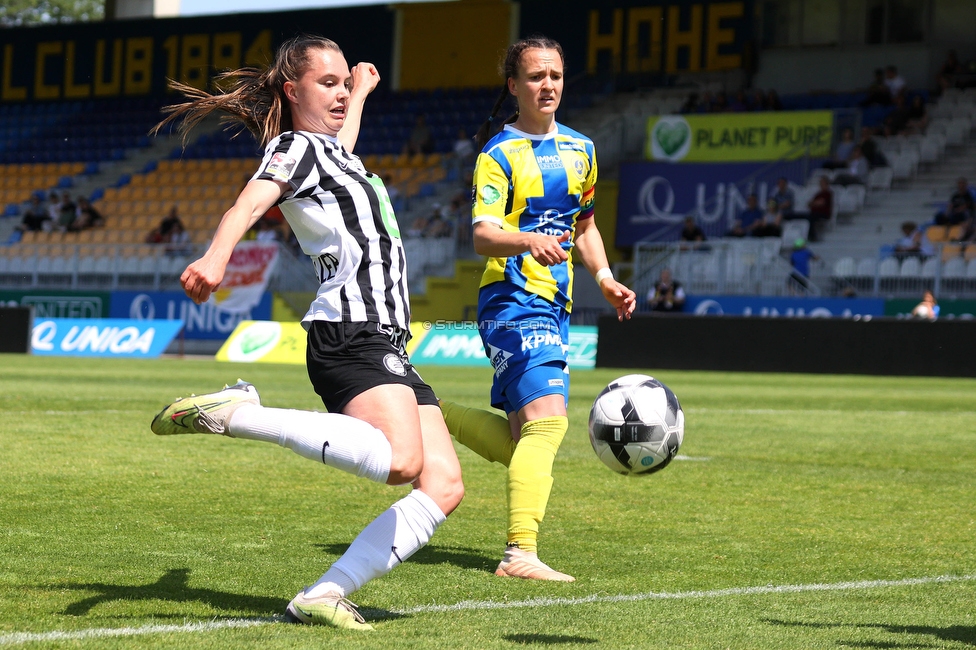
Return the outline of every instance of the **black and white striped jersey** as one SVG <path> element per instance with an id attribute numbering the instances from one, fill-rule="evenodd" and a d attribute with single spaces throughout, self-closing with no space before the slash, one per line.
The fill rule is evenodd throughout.
<path id="1" fill-rule="evenodd" d="M 302 132 L 284 132 L 268 144 L 261 166 L 253 178 L 287 183 L 290 187 L 281 197 L 279 205 L 303 250 L 312 260 L 321 286 L 303 321 L 323 320 L 334 322 L 378 322 L 408 329 L 410 313 L 404 253 L 392 205 L 382 179 L 366 170 L 358 157 L 346 151 L 334 136 Z"/>

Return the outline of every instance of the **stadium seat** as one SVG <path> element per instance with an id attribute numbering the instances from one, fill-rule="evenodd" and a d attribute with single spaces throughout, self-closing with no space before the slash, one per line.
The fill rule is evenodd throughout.
<path id="1" fill-rule="evenodd" d="M 942 277 L 948 279 L 963 278 L 966 274 L 966 260 L 960 257 L 956 257 L 946 262 L 942 269 Z"/>
<path id="2" fill-rule="evenodd" d="M 836 261 L 833 268 L 833 273 L 834 277 L 850 277 L 855 275 L 856 271 L 856 265 L 854 259 L 851 257 L 843 257 Z"/>
<path id="3" fill-rule="evenodd" d="M 914 278 L 919 276 L 921 271 L 921 265 L 919 259 L 916 257 L 907 257 L 902 262 L 900 266 L 899 275 L 904 278 Z"/>
<path id="4" fill-rule="evenodd" d="M 946 226 L 934 225 L 929 225 L 925 231 L 925 236 L 933 243 L 941 243 L 946 241 L 948 237 L 948 230 Z"/>
<path id="5" fill-rule="evenodd" d="M 966 279 L 972 279 L 976 278 L 976 257 L 967 263 L 966 270 Z"/>
<path id="6" fill-rule="evenodd" d="M 962 246 L 955 244 L 947 244 L 942 246 L 942 254 L 941 256 L 943 263 L 955 257 L 960 257 L 962 254 Z"/>
<path id="7" fill-rule="evenodd" d="M 883 259 L 878 266 L 878 275 L 883 278 L 892 278 L 900 276 L 900 264 L 897 258 L 893 257 L 888 257 Z"/>
<path id="8" fill-rule="evenodd" d="M 937 257 L 931 257 L 921 264 L 920 276 L 924 278 L 934 278 L 939 273 L 940 261 Z M 905 266 L 903 263 L 902 268 L 902 275 L 905 276 Z"/>

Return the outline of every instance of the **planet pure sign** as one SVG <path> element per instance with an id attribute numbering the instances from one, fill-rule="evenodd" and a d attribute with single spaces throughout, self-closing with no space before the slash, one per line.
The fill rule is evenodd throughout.
<path id="1" fill-rule="evenodd" d="M 646 159 L 674 162 L 732 162 L 769 161 L 804 157 L 829 157 L 833 127 L 833 113 L 829 111 L 779 111 L 741 114 L 697 115 L 673 115 L 652 117 L 648 119 Z"/>

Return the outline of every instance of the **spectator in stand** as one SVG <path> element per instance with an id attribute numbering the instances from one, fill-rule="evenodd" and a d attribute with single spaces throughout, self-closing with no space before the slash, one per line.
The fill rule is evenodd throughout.
<path id="1" fill-rule="evenodd" d="M 942 65 L 936 77 L 937 86 L 940 91 L 957 86 L 958 75 L 963 74 L 965 71 L 958 58 L 956 50 L 948 50 L 946 59 Z"/>
<path id="2" fill-rule="evenodd" d="M 939 314 L 939 307 L 932 291 L 926 289 L 923 293 L 923 297 L 921 302 L 913 308 L 911 315 L 913 318 L 922 319 L 933 321 L 937 319 Z"/>
<path id="3" fill-rule="evenodd" d="M 793 191 L 789 186 L 788 179 L 781 177 L 777 181 L 776 190 L 772 196 L 776 203 L 777 207 L 777 211 L 781 214 L 782 218 L 788 220 L 792 219 L 795 211 L 795 195 Z"/>
<path id="4" fill-rule="evenodd" d="M 166 254 L 172 256 L 179 256 L 188 254 L 192 252 L 192 247 L 190 235 L 185 229 L 181 221 L 176 221 L 169 229 L 167 234 L 164 239 L 165 249 Z"/>
<path id="5" fill-rule="evenodd" d="M 890 105 L 892 101 L 892 95 L 888 86 L 885 82 L 885 74 L 883 69 L 877 68 L 874 72 L 874 79 L 866 90 L 866 97 L 858 105 L 863 108 L 876 105 L 885 106 Z"/>
<path id="6" fill-rule="evenodd" d="M 866 185 L 870 170 L 870 166 L 863 154 L 863 149 L 859 146 L 855 146 L 852 151 L 847 170 L 844 172 L 836 175 L 833 180 L 834 184 L 846 187 L 849 185 L 856 184 Z"/>
<path id="7" fill-rule="evenodd" d="M 416 118 L 415 124 L 404 147 L 404 153 L 410 155 L 414 155 L 419 153 L 428 154 L 432 153 L 434 149 L 434 142 L 432 134 L 426 123 L 425 115 L 419 114 Z"/>
<path id="8" fill-rule="evenodd" d="M 726 112 L 730 109 L 728 98 L 726 92 L 720 90 L 716 95 L 711 110 L 714 112 Z"/>
<path id="9" fill-rule="evenodd" d="M 782 214 L 778 209 L 776 200 L 772 198 L 767 200 L 767 207 L 762 219 L 754 224 L 751 232 L 753 236 L 760 237 L 780 237 L 782 233 Z"/>
<path id="10" fill-rule="evenodd" d="M 697 109 L 699 98 L 697 93 L 690 93 L 684 103 L 679 110 L 680 113 L 685 114 L 697 112 Z"/>
<path id="11" fill-rule="evenodd" d="M 665 267 L 661 272 L 658 281 L 648 294 L 647 298 L 649 307 L 652 311 L 669 312 L 678 312 L 682 311 L 686 298 L 681 284 L 673 279 L 671 270 Z"/>
<path id="12" fill-rule="evenodd" d="M 739 213 L 738 218 L 741 227 L 747 234 L 751 234 L 756 226 L 761 224 L 763 220 L 764 214 L 763 210 L 758 206 L 758 198 L 755 193 L 751 193 L 747 198 L 747 203 L 745 208 Z"/>
<path id="13" fill-rule="evenodd" d="M 713 101 L 713 97 L 709 91 L 704 91 L 701 96 L 695 108 L 694 112 L 701 113 L 707 113 L 712 111 Z"/>
<path id="14" fill-rule="evenodd" d="M 52 221 L 47 209 L 41 202 L 40 196 L 32 195 L 30 200 L 30 204 L 24 212 L 21 223 L 15 229 L 25 232 L 31 231 L 35 232 L 42 231 L 51 231 Z"/>
<path id="15" fill-rule="evenodd" d="M 974 194 L 970 191 L 966 177 L 959 177 L 957 181 L 956 191 L 951 195 L 947 208 L 935 215 L 935 224 L 953 226 L 961 224 L 965 224 L 968 230 L 971 225 L 974 213 Z"/>
<path id="16" fill-rule="evenodd" d="M 862 154 L 870 168 L 884 167 L 888 167 L 888 162 L 873 137 L 873 130 L 869 127 L 862 127 L 860 139 L 858 143 Z"/>
<path id="17" fill-rule="evenodd" d="M 765 94 L 762 89 L 754 89 L 751 105 L 751 110 L 756 111 L 762 111 L 767 109 L 767 99 Z"/>
<path id="18" fill-rule="evenodd" d="M 169 237 L 173 228 L 178 225 L 184 231 L 186 230 L 184 225 L 178 215 L 178 208 L 174 205 L 170 210 L 166 217 L 161 221 L 159 225 L 148 234 L 146 238 L 146 243 L 166 243 L 170 241 Z"/>
<path id="19" fill-rule="evenodd" d="M 906 221 L 901 224 L 902 236 L 895 244 L 895 256 L 899 259 L 903 259 L 907 257 L 917 257 L 924 259 L 934 254 L 935 250 L 925 233 L 915 222 L 910 221 Z"/>
<path id="20" fill-rule="evenodd" d="M 467 133 L 464 128 L 460 128 L 453 146 L 454 159 L 459 178 L 462 176 L 461 171 L 469 168 L 473 168 L 475 157 L 475 152 L 473 140 Z"/>
<path id="21" fill-rule="evenodd" d="M 924 133 L 928 126 L 929 122 L 929 118 L 925 104 L 921 95 L 916 94 L 912 98 L 909 110 L 909 118 L 907 124 L 907 132 L 913 134 Z"/>
<path id="22" fill-rule="evenodd" d="M 685 217 L 683 227 L 679 237 L 682 242 L 702 242 L 706 241 L 706 236 L 703 230 L 697 224 L 694 216 L 690 215 Z"/>
<path id="23" fill-rule="evenodd" d="M 76 215 L 74 220 L 68 230 L 75 232 L 94 227 L 99 227 L 104 225 L 104 219 L 98 210 L 94 208 L 86 197 L 80 196 L 77 199 Z"/>
<path id="24" fill-rule="evenodd" d="M 822 167 L 826 169 L 841 169 L 848 166 L 851 154 L 856 144 L 854 140 L 854 134 L 852 128 L 845 128 L 842 133 L 840 141 L 836 145 L 833 158 L 823 163 Z"/>
<path id="25" fill-rule="evenodd" d="M 898 74 L 897 66 L 888 64 L 885 69 L 884 82 L 889 91 L 892 101 L 907 90 L 907 85 L 905 79 Z"/>
<path id="26" fill-rule="evenodd" d="M 821 260 L 806 245 L 806 240 L 799 238 L 794 241 L 794 247 L 790 258 L 792 269 L 789 281 L 791 291 L 794 292 L 804 294 L 810 289 L 810 262 Z"/>
<path id="27" fill-rule="evenodd" d="M 68 231 L 73 229 L 73 225 L 76 218 L 77 206 L 71 198 L 69 191 L 63 191 L 58 209 L 59 213 L 57 224 L 59 230 L 64 231 Z"/>
<path id="28" fill-rule="evenodd" d="M 50 194 L 47 206 L 48 213 L 53 225 L 55 225 L 59 222 L 61 214 L 61 199 L 56 192 L 52 191 Z"/>
<path id="29" fill-rule="evenodd" d="M 764 105 L 766 110 L 777 111 L 783 110 L 783 105 L 775 89 L 770 89 L 766 95 L 766 100 Z"/>
<path id="30" fill-rule="evenodd" d="M 914 114 L 913 107 L 909 105 L 905 98 L 905 93 L 898 93 L 895 97 L 894 101 L 895 107 L 885 118 L 884 125 L 885 135 L 889 137 L 894 135 L 905 134 L 908 129 L 908 123 Z M 926 115 L 924 106 L 922 109 L 922 116 Z"/>
<path id="31" fill-rule="evenodd" d="M 818 240 L 818 223 L 822 222 L 826 222 L 831 219 L 833 210 L 833 195 L 828 178 L 822 175 L 819 180 L 819 190 L 811 199 L 808 203 L 809 213 L 807 218 L 810 224 L 809 233 L 809 240 L 813 242 Z"/>
<path id="32" fill-rule="evenodd" d="M 729 110 L 733 112 L 744 112 L 749 110 L 749 103 L 744 90 L 738 90 L 729 105 Z"/>
<path id="33" fill-rule="evenodd" d="M 731 227 L 724 235 L 725 238 L 744 238 L 748 233 L 743 226 L 741 219 L 734 219 Z"/>

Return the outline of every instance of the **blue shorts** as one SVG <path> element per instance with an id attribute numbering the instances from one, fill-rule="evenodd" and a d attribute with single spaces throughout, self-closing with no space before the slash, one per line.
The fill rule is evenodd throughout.
<path id="1" fill-rule="evenodd" d="M 535 399 L 552 394 L 562 394 L 568 405 L 569 386 L 568 347 L 569 315 L 567 311 L 543 298 L 504 281 L 483 287 L 479 293 L 478 324 L 485 350 L 494 369 L 491 405 L 508 413 L 516 412 Z"/>

